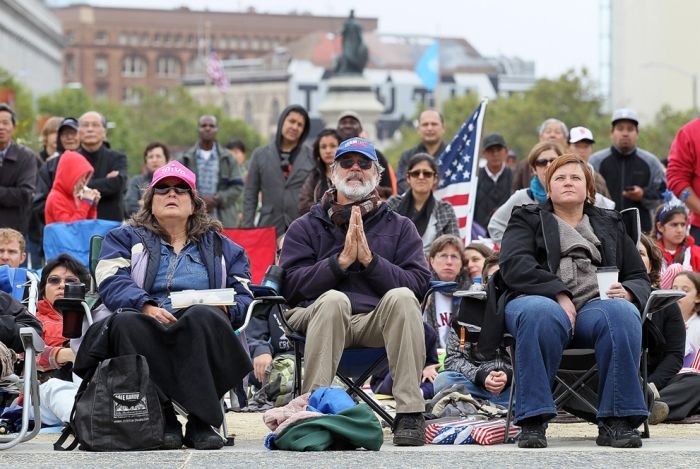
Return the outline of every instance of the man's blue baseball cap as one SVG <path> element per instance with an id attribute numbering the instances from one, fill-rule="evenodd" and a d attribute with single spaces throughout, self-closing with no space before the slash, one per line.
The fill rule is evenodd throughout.
<path id="1" fill-rule="evenodd" d="M 354 137 L 342 142 L 337 149 L 334 160 L 336 160 L 344 154 L 353 153 L 358 153 L 373 161 L 378 161 L 374 146 L 367 140 L 358 137 Z"/>

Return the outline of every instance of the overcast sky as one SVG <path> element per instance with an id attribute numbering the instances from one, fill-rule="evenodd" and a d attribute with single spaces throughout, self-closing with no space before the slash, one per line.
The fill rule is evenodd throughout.
<path id="1" fill-rule="evenodd" d="M 142 7 L 147 4 L 149 8 L 173 8 L 185 5 L 192 9 L 204 9 L 224 11 L 242 11 L 253 5 L 258 12 L 287 13 L 295 9 L 299 12 L 346 16 L 351 8 L 358 16 L 378 17 L 380 32 L 464 37 L 483 55 L 506 55 L 536 61 L 536 76 L 554 78 L 568 69 L 586 67 L 594 78 L 599 77 L 600 11 L 600 0 L 344 0 L 150 0 L 146 3 L 142 0 L 83 0 L 83 3 L 106 6 Z M 51 3 L 73 3 L 65 0 L 58 0 Z"/>

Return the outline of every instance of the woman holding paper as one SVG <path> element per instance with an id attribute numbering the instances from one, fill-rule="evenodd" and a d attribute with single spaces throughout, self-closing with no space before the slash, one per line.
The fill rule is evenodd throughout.
<path id="1" fill-rule="evenodd" d="M 514 210 L 503 238 L 500 269 L 504 283 L 508 286 L 505 309 L 505 325 L 516 341 L 515 362 L 516 377 L 515 423 L 523 427 L 518 446 L 529 448 L 546 447 L 545 425 L 557 412 L 552 397 L 551 388 L 565 347 L 595 348 L 600 383 L 597 422 L 599 426 L 598 446 L 641 447 L 642 441 L 636 429 L 647 417 L 648 411 L 639 381 L 639 366 L 641 346 L 641 312 L 650 294 L 650 283 L 640 256 L 618 213 L 594 206 L 595 194 L 593 174 L 586 163 L 573 154 L 564 154 L 550 164 L 544 181 L 549 200 L 540 205 L 527 205 Z M 618 281 L 611 284 L 605 292 L 610 299 L 601 301 L 595 267 L 618 268 Z"/>
<path id="2" fill-rule="evenodd" d="M 233 330 L 241 325 L 252 296 L 247 286 L 250 280 L 248 259 L 243 249 L 219 233 L 222 224 L 208 217 L 204 201 L 197 195 L 195 174 L 178 162 L 173 161 L 155 171 L 150 187 L 145 193 L 143 206 L 125 225 L 111 231 L 105 238 L 96 272 L 98 291 L 107 309 L 122 312 L 113 316 L 109 329 L 109 347 L 98 351 L 109 356 L 137 353 L 147 357 L 152 378 L 166 397 L 163 407 L 166 422 L 163 449 L 178 449 L 182 444 L 199 449 L 219 449 L 224 441 L 211 428 L 221 424 L 223 416 L 218 400 L 252 369 L 249 356 Z M 205 290 L 231 287 L 235 292 L 235 302 L 226 306 L 199 304 L 182 309 L 172 308 L 170 293 L 185 290 Z M 185 437 L 173 410 L 171 398 L 189 412 Z M 94 344 L 83 357 L 87 363 L 95 359 Z M 79 351 L 76 367 L 83 368 Z M 87 344 L 87 337 L 80 348 L 81 353 Z"/>

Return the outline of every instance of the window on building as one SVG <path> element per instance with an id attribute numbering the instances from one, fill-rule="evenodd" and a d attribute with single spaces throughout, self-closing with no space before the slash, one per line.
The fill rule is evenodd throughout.
<path id="1" fill-rule="evenodd" d="M 138 46 L 139 44 L 139 34 L 137 33 L 131 33 L 130 38 L 130 45 L 133 46 Z"/>
<path id="2" fill-rule="evenodd" d="M 122 61 L 122 76 L 129 77 L 142 77 L 146 75 L 147 71 L 147 64 L 146 60 L 142 57 L 138 56 L 126 56 Z"/>
<path id="3" fill-rule="evenodd" d="M 64 68 L 65 66 L 65 76 L 67 82 L 75 81 L 76 77 L 76 69 L 75 58 L 72 53 L 65 54 Z"/>
<path id="4" fill-rule="evenodd" d="M 241 38 L 240 43 L 240 49 L 248 49 L 248 39 L 244 37 L 245 38 Z"/>
<path id="5" fill-rule="evenodd" d="M 255 37 L 251 40 L 251 49 L 254 50 L 258 50 L 260 46 L 259 38 Z"/>
<path id="6" fill-rule="evenodd" d="M 175 47 L 181 47 L 183 43 L 183 38 L 181 34 L 176 34 L 174 39 L 174 43 Z"/>
<path id="7" fill-rule="evenodd" d="M 244 120 L 247 124 L 252 126 L 254 124 L 253 113 L 253 108 L 251 100 L 247 97 L 244 104 Z"/>
<path id="8" fill-rule="evenodd" d="M 95 98 L 98 99 L 106 99 L 108 98 L 108 94 L 109 88 L 107 83 L 97 83 L 95 89 Z"/>
<path id="9" fill-rule="evenodd" d="M 234 36 L 235 37 L 231 37 L 229 41 L 229 47 L 232 49 L 237 49 L 238 47 L 238 38 Z"/>
<path id="10" fill-rule="evenodd" d="M 108 67 L 108 61 L 107 57 L 103 56 L 97 56 L 94 63 L 95 71 L 96 76 L 103 77 L 107 76 L 109 72 Z"/>
<path id="11" fill-rule="evenodd" d="M 163 44 L 166 48 L 167 47 L 171 45 L 171 37 L 170 33 L 166 33 L 164 36 L 163 40 Z"/>
<path id="12" fill-rule="evenodd" d="M 95 38 L 94 43 L 97 45 L 103 45 L 107 44 L 108 40 L 108 36 L 106 31 L 97 31 L 95 34 Z"/>
<path id="13" fill-rule="evenodd" d="M 188 47 L 192 47 L 196 46 L 194 34 L 189 34 L 187 38 L 187 45 Z"/>
<path id="14" fill-rule="evenodd" d="M 178 77 L 180 74 L 180 64 L 179 60 L 173 57 L 160 57 L 157 62 L 157 75 L 161 77 Z"/>
<path id="15" fill-rule="evenodd" d="M 149 34 L 147 33 L 142 33 L 141 38 L 141 44 L 142 46 L 146 46 L 149 45 L 150 39 Z"/>
<path id="16" fill-rule="evenodd" d="M 271 110 L 270 116 L 270 120 L 269 124 L 273 126 L 277 125 L 277 120 L 280 114 L 280 105 L 279 101 L 276 97 L 272 99 L 272 100 L 270 108 Z"/>
<path id="17" fill-rule="evenodd" d="M 153 45 L 156 46 L 160 46 L 161 44 L 161 37 L 160 33 L 155 33 L 154 36 L 153 41 Z"/>
<path id="18" fill-rule="evenodd" d="M 267 50 L 269 50 L 271 45 L 270 41 L 267 39 L 263 39 L 261 45 L 262 49 Z"/>
<path id="19" fill-rule="evenodd" d="M 130 87 L 124 87 L 122 90 L 122 103 L 130 105 L 137 105 L 141 103 L 143 97 L 143 93 L 142 89 L 138 88 Z"/>
<path id="20" fill-rule="evenodd" d="M 118 44 L 123 46 L 128 44 L 128 36 L 127 34 L 122 32 L 122 33 L 119 34 Z"/>
<path id="21" fill-rule="evenodd" d="M 75 43 L 75 32 L 73 31 L 67 30 L 69 31 L 65 31 L 64 36 L 66 45 L 70 45 Z"/>
<path id="22" fill-rule="evenodd" d="M 226 37 L 225 36 L 221 36 L 219 39 L 219 48 L 222 49 L 227 49 L 228 47 L 228 41 Z"/>

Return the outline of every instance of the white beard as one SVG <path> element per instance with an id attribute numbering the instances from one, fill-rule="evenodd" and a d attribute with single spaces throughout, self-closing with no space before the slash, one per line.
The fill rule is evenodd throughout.
<path id="1" fill-rule="evenodd" d="M 342 193 L 346 198 L 355 202 L 365 199 L 375 188 L 378 182 L 378 177 L 373 175 L 370 180 L 366 180 L 359 184 L 350 184 L 334 173 L 332 179 L 334 185 L 339 193 Z"/>

